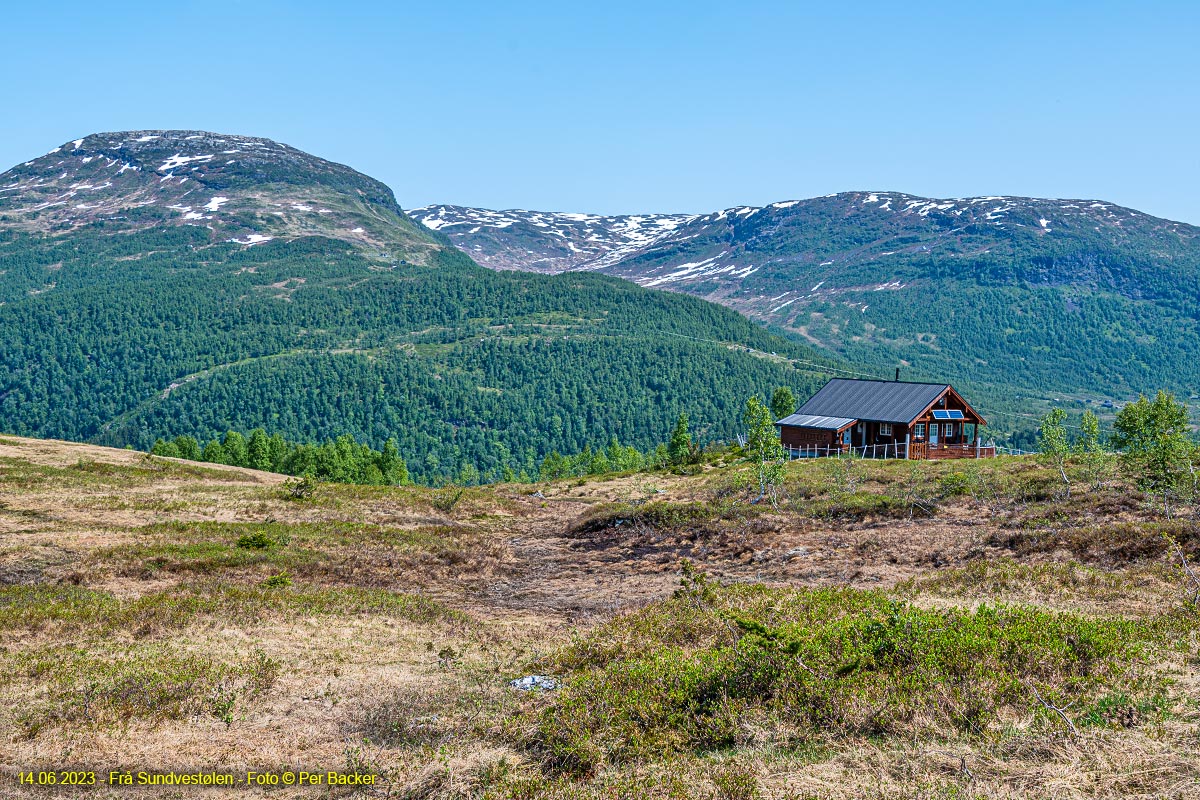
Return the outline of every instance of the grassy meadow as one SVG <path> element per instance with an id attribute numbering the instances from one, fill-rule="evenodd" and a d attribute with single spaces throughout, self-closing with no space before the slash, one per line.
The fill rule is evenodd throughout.
<path id="1" fill-rule="evenodd" d="M 322 485 L 299 497 L 281 476 L 77 444 L 5 437 L 0 438 L 0 778 L 3 797 L 124 797 L 655 798 L 1185 798 L 1200 795 L 1199 610 L 1182 563 L 1200 560 L 1200 519 L 1187 506 L 1165 512 L 1115 475 L 1095 487 L 1079 478 L 1067 497 L 1059 474 L 1027 458 L 933 463 L 834 461 L 792 462 L 777 506 L 758 502 L 747 468 L 733 460 L 688 473 L 627 474 L 459 490 Z M 375 786 L 133 787 L 21 786 L 19 773 L 55 770 L 152 772 L 330 770 L 377 775 Z M 536 673 L 560 681 L 553 691 L 516 691 L 508 681 Z"/>

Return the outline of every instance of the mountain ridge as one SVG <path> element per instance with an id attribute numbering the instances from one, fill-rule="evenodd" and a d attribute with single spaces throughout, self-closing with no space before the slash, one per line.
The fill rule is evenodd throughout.
<path id="1" fill-rule="evenodd" d="M 69 142 L 0 174 L 0 214 L 7 226 L 31 232 L 62 233 L 95 223 L 131 230 L 167 225 L 198 226 L 212 231 L 211 241 L 253 246 L 273 240 L 319 235 L 352 243 L 382 261 L 411 260 L 426 263 L 431 251 L 445 246 L 445 241 L 407 218 L 388 186 L 350 168 L 266 138 L 188 130 L 141 130 L 91 134 Z"/>
<path id="2" fill-rule="evenodd" d="M 435 226 L 482 265 L 516 267 L 519 253 L 541 254 L 536 270 L 592 269 L 651 287 L 688 293 L 723 304 L 840 358 L 879 370 L 899 365 L 952 380 L 1128 397 L 1166 383 L 1182 390 L 1199 374 L 1193 364 L 1195 319 L 1200 313 L 1200 227 L 1155 217 L 1103 201 L 992 196 L 950 199 L 923 198 L 896 192 L 849 192 L 674 218 L 669 229 L 630 249 L 611 231 L 629 218 L 590 218 L 591 225 L 560 225 L 564 216 L 538 212 L 482 212 L 439 205 L 412 210 L 413 218 Z M 562 258 L 580 236 L 590 243 L 589 257 Z M 1107 370 L 1082 366 L 1093 357 L 1110 366 Z"/>
<path id="3" fill-rule="evenodd" d="M 1155 223 L 1187 239 L 1200 238 L 1200 227 L 1150 215 L 1103 200 L 1012 196 L 987 196 L 952 198 L 930 198 L 889 191 L 849 191 L 812 198 L 781 201 L 761 206 L 734 206 L 706 214 L 643 214 L 603 215 L 516 209 L 494 210 L 436 203 L 408 210 L 409 215 L 429 228 L 446 234 L 466 251 L 478 254 L 481 264 L 503 268 L 523 268 L 539 271 L 593 270 L 614 267 L 645 249 L 673 238 L 692 239 L 696 229 L 725 220 L 747 219 L 763 212 L 768 214 L 794 209 L 789 215 L 829 201 L 861 205 L 863 211 L 874 204 L 878 211 L 902 216 L 966 216 L 964 227 L 982 222 L 1002 229 L 1006 226 L 1029 227 L 1036 233 L 1053 233 L 1055 221 L 1041 215 L 1050 210 L 1061 221 L 1064 216 L 1090 216 L 1092 220 L 1119 227 L 1123 218 Z M 485 229 L 504 230 L 524 224 L 538 233 L 571 242 L 569 227 L 582 228 L 590 235 L 583 240 L 594 245 L 589 251 L 580 252 L 568 247 L 568 253 L 586 258 L 566 259 L 563 264 L 553 259 L 523 266 L 487 250 L 479 236 Z M 632 231 L 642 234 L 629 242 L 620 241 L 621 233 Z"/>
<path id="4" fill-rule="evenodd" d="M 811 350 L 776 336 L 726 308 L 594 273 L 543 275 L 486 270 L 434 232 L 406 218 L 388 187 L 351 169 L 267 140 L 216 134 L 136 132 L 78 139 L 3 174 L 0 208 L 0 417 L 6 432 L 147 448 L 158 438 L 219 436 L 229 430 L 265 429 L 294 441 L 317 442 L 348 434 L 377 448 L 394 437 L 415 479 L 432 483 L 537 475 L 542 460 L 553 453 L 598 452 L 617 440 L 644 450 L 660 444 L 680 412 L 687 412 L 701 441 L 733 437 L 747 396 L 785 384 L 801 395 L 817 385 L 823 366 Z M 784 358 L 804 359 L 802 372 Z"/>

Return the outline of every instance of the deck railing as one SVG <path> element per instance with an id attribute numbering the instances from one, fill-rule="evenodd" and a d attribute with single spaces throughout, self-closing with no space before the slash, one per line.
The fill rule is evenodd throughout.
<path id="1" fill-rule="evenodd" d="M 824 444 L 802 445 L 783 445 L 789 459 L 837 457 L 854 457 L 878 459 L 906 459 L 910 457 L 910 447 L 908 443 L 896 442 L 894 443 L 867 445 L 828 445 Z M 932 444 L 924 442 L 914 442 L 911 446 L 911 455 L 915 458 L 940 459 L 955 458 L 989 458 L 997 456 L 996 445 L 978 443 Z"/>

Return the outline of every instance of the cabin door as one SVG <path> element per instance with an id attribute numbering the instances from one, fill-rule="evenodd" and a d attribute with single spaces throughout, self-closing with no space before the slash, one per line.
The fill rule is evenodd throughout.
<path id="1" fill-rule="evenodd" d="M 928 440 L 930 445 L 937 445 L 939 441 L 939 435 L 940 425 L 937 423 L 931 423 L 929 426 L 929 436 Z"/>

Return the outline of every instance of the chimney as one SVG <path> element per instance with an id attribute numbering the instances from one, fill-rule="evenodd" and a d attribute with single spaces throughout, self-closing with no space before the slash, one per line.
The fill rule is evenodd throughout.
<path id="1" fill-rule="evenodd" d="M 900 368 L 897 367 L 895 371 L 895 382 L 899 382 L 900 378 Z"/>

